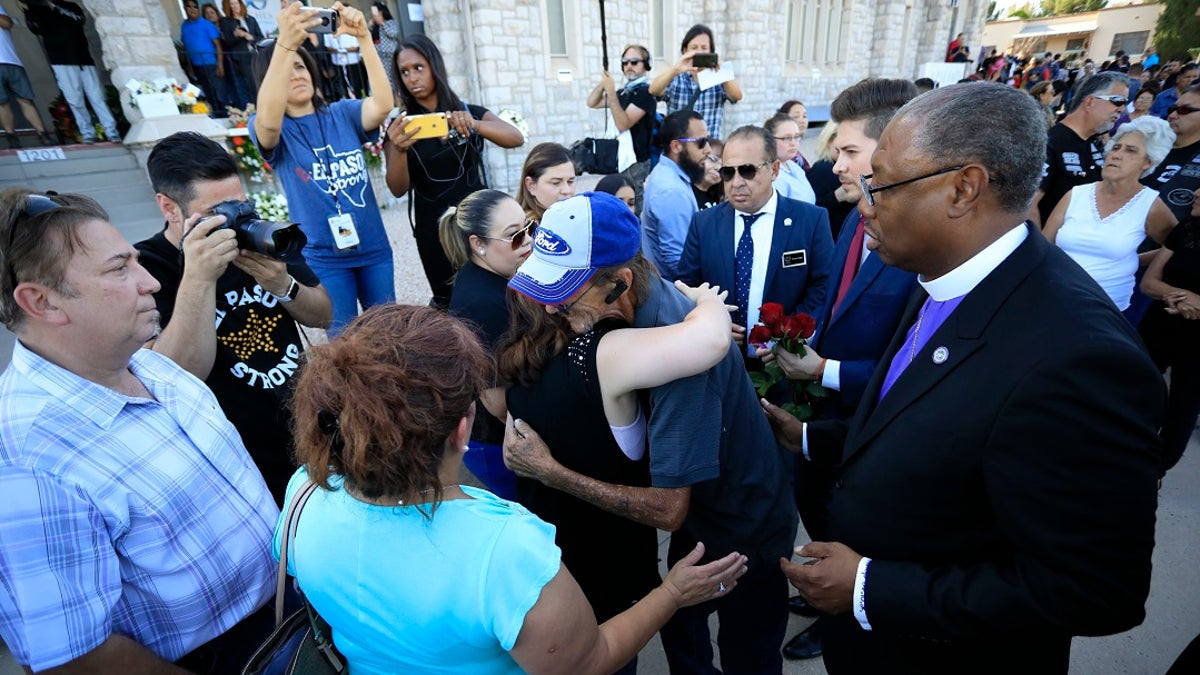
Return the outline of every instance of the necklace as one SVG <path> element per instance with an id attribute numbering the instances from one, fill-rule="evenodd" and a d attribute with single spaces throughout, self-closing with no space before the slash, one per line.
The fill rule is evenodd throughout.
<path id="1" fill-rule="evenodd" d="M 438 490 L 438 488 L 431 488 L 433 487 L 418 491 L 419 495 L 429 494 Z M 450 485 L 442 486 L 441 490 L 444 491 L 453 488 L 462 486 L 459 484 L 452 484 Z M 404 505 L 405 501 L 402 499 L 397 501 L 397 505 Z"/>
<path id="2" fill-rule="evenodd" d="M 910 363 L 914 362 L 917 351 L 917 348 L 919 340 L 919 336 L 923 320 L 927 310 L 928 310 L 929 304 L 925 304 L 922 308 L 914 329 L 913 339 L 910 351 Z"/>

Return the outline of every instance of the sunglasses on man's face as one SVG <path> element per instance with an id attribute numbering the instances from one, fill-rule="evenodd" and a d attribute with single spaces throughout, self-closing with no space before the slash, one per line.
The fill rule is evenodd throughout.
<path id="1" fill-rule="evenodd" d="M 697 143 L 698 147 L 702 149 L 708 147 L 710 142 L 710 137 L 684 137 L 676 139 L 679 143 L 686 143 L 693 142 Z"/>
<path id="2" fill-rule="evenodd" d="M 1173 113 L 1182 116 L 1197 112 L 1200 108 L 1184 104 L 1178 104 L 1167 107 L 1168 116 Z"/>
<path id="3" fill-rule="evenodd" d="M 631 58 L 627 59 L 622 59 L 621 62 L 622 66 L 636 65 L 644 62 L 644 59 L 636 58 Z"/>
<path id="4" fill-rule="evenodd" d="M 735 174 L 740 176 L 747 181 L 754 179 L 759 169 L 768 166 L 771 162 L 764 162 L 760 164 L 744 164 L 737 166 L 724 166 L 717 170 L 723 182 L 728 182 L 734 179 Z"/>
<path id="5" fill-rule="evenodd" d="M 1118 95 L 1094 95 L 1093 97 L 1097 99 L 1106 101 L 1118 107 L 1123 107 L 1127 105 L 1130 100 L 1126 97 Z"/>
<path id="6" fill-rule="evenodd" d="M 527 237 L 532 237 L 538 226 L 538 221 L 530 219 L 525 222 L 524 227 L 508 237 L 490 237 L 479 235 L 481 238 L 493 241 L 503 241 L 509 243 L 513 251 L 519 250 L 524 243 Z"/>

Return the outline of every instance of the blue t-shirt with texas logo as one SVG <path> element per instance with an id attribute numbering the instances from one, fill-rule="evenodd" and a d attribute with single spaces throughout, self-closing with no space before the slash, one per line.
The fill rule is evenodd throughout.
<path id="1" fill-rule="evenodd" d="M 278 146 L 268 151 L 259 146 L 263 156 L 271 165 L 283 184 L 291 219 L 300 225 L 309 240 L 303 254 L 312 265 L 331 267 L 355 267 L 391 259 L 391 250 L 371 183 L 363 151 L 364 143 L 378 139 L 378 130 L 363 131 L 361 118 L 362 100 L 342 100 L 324 107 L 315 113 L 299 117 L 284 116 Z M 335 244 L 328 220 L 339 214 L 338 205 L 342 214 L 352 214 L 360 242 L 355 248 L 340 251 Z M 252 139 L 258 145 L 253 115 L 248 123 Z"/>

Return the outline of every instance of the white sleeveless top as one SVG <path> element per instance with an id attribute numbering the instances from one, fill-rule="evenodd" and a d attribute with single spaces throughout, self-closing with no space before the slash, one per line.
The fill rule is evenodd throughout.
<path id="1" fill-rule="evenodd" d="M 1146 219 L 1158 195 L 1157 191 L 1145 187 L 1119 209 L 1104 219 L 1100 218 L 1095 199 L 1096 183 L 1074 187 L 1071 192 L 1071 202 L 1065 215 L 1064 222 L 1056 237 L 1056 244 L 1082 267 L 1104 290 L 1121 311 L 1129 307 L 1138 266 L 1137 249 L 1146 237 Z"/>

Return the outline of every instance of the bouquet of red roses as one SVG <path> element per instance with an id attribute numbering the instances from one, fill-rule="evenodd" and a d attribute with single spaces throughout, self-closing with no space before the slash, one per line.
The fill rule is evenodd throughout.
<path id="1" fill-rule="evenodd" d="M 760 322 L 751 329 L 747 339 L 750 344 L 783 349 L 790 353 L 804 356 L 807 352 L 805 346 L 815 331 L 816 323 L 814 318 L 804 312 L 786 316 L 783 306 L 777 303 L 764 303 L 759 310 Z M 797 382 L 792 383 L 792 400 L 779 406 L 802 421 L 812 420 L 816 414 L 813 399 L 827 397 L 827 391 L 817 382 Z M 766 396 L 768 391 L 778 383 L 787 379 L 776 361 L 764 365 L 763 371 L 749 373 L 759 396 Z"/>

